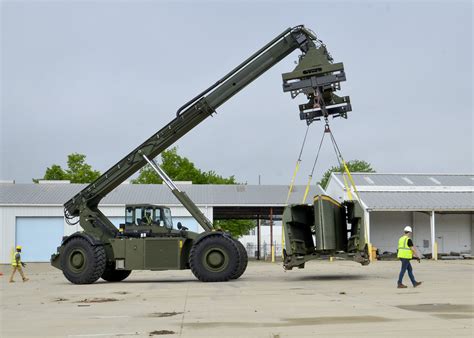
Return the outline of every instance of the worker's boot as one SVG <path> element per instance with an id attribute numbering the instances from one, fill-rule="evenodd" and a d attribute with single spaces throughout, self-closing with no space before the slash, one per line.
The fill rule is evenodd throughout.
<path id="1" fill-rule="evenodd" d="M 397 287 L 398 288 L 407 288 L 407 286 L 401 283 L 399 283 Z"/>
<path id="2" fill-rule="evenodd" d="M 421 285 L 423 283 L 421 282 L 416 282 L 414 285 L 415 288 Z"/>
<path id="3" fill-rule="evenodd" d="M 23 282 L 27 282 L 29 279 L 30 278 L 25 278 L 27 277 L 23 278 Z"/>
<path id="4" fill-rule="evenodd" d="M 13 268 L 13 269 L 10 276 L 9 282 L 12 283 L 14 282 L 14 278 L 16 270 L 16 268 Z"/>

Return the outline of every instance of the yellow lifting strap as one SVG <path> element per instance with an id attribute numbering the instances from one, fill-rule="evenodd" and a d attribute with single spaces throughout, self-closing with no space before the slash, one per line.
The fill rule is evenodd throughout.
<path id="1" fill-rule="evenodd" d="M 342 157 L 341 158 L 342 162 L 344 167 L 344 169 L 353 188 L 356 195 L 358 201 L 361 203 L 360 197 L 355 183 L 350 172 L 348 167 L 346 163 Z M 348 190 L 348 194 L 350 197 L 351 200 L 352 198 L 351 189 Z M 345 178 L 344 179 L 345 184 L 347 184 Z"/>
<path id="2" fill-rule="evenodd" d="M 345 189 L 346 189 L 349 200 L 353 200 L 353 198 L 350 186 L 349 186 L 344 172 L 343 171 L 342 175 L 344 183 Z M 345 161 L 344 163 L 344 170 L 348 167 L 346 166 L 345 165 Z"/>
<path id="3" fill-rule="evenodd" d="M 334 137 L 332 133 L 330 133 L 334 148 L 338 156 L 338 160 L 340 159 L 343 170 L 342 176 L 343 176 L 344 183 L 349 199 L 353 201 L 352 191 L 351 187 L 353 188 L 356 196 L 357 200 L 361 206 L 363 205 L 358 191 L 354 180 L 351 174 L 347 164 L 344 159 L 338 147 Z M 367 221 L 364 216 L 364 240 L 368 247 L 369 258 L 373 254 L 371 253 L 372 249 L 371 250 L 372 245 L 368 241 L 368 231 L 366 223 Z M 347 180 L 348 178 L 350 185 L 348 184 Z M 346 178 L 345 175 L 347 175 L 347 179 Z"/>
<path id="4" fill-rule="evenodd" d="M 309 177 L 306 187 L 303 198 L 302 203 L 304 204 L 306 201 L 307 196 L 309 192 L 310 187 L 312 179 L 312 175 L 309 175 Z"/>
<path id="5" fill-rule="evenodd" d="M 329 132 L 331 139 L 336 155 L 338 161 L 340 166 L 342 169 L 342 175 L 344 183 L 345 188 L 347 192 L 348 198 L 353 201 L 352 191 L 351 187 L 353 187 L 355 193 L 358 201 L 361 203 L 359 195 L 354 181 L 347 165 L 338 146 L 334 136 L 330 130 L 329 131 Z M 348 180 L 347 180 L 345 175 L 347 175 Z M 349 184 L 348 182 L 349 179 Z"/>
<path id="6" fill-rule="evenodd" d="M 302 160 L 298 159 L 296 165 L 295 169 L 294 170 L 293 176 L 291 180 L 287 197 L 286 204 L 288 204 L 293 188 L 295 180 L 296 177 L 299 170 L 300 165 L 301 161 Z"/>
<path id="7" fill-rule="evenodd" d="M 361 206 L 363 205 L 358 191 L 354 180 L 346 163 L 342 157 L 342 154 L 341 156 L 341 160 L 344 168 L 345 174 L 347 174 L 348 179 L 350 182 L 351 186 L 350 188 L 347 183 L 346 179 L 343 172 L 344 181 L 344 185 L 345 184 L 349 199 L 353 199 L 351 191 L 351 187 L 354 189 L 354 192 L 356 196 L 357 200 Z M 372 257 L 372 247 L 371 243 L 368 242 L 368 231 L 367 226 L 365 223 L 367 221 L 365 217 L 364 218 L 364 240 L 368 247 L 368 251 L 369 257 Z"/>
<path id="8" fill-rule="evenodd" d="M 303 141 L 295 168 L 290 184 L 287 197 L 286 204 L 288 204 L 291 194 L 292 193 L 296 177 L 300 167 L 301 162 L 301 158 L 305 144 L 308 132 L 310 125 L 307 126 L 307 127 Z"/>

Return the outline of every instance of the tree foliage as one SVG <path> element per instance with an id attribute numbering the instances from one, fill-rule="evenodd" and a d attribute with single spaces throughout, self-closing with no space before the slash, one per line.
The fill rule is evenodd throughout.
<path id="1" fill-rule="evenodd" d="M 101 175 L 99 171 L 93 170 L 91 166 L 85 162 L 86 155 L 75 153 L 68 155 L 68 162 L 67 160 L 68 168 L 66 171 L 67 176 L 71 183 L 89 183 L 95 180 Z"/>
<path id="2" fill-rule="evenodd" d="M 172 180 L 181 181 L 191 181 L 195 184 L 237 184 L 234 176 L 226 177 L 219 175 L 214 171 L 203 171 L 199 169 L 188 159 L 179 155 L 175 146 L 161 154 L 161 167 L 168 175 Z M 100 176 L 100 172 L 92 169 L 90 165 L 85 162 L 86 156 L 82 154 L 75 153 L 68 155 L 67 169 L 63 169 L 60 165 L 54 164 L 46 169 L 43 180 L 69 180 L 73 183 L 90 183 Z M 255 222 L 251 220 L 217 220 L 213 222 L 215 226 L 229 232 L 235 237 L 239 237 L 247 233 L 256 226 Z M 148 164 L 140 170 L 137 178 L 132 180 L 132 183 L 139 184 L 161 184 L 162 180 Z M 33 179 L 34 183 L 39 181 Z"/>
<path id="3" fill-rule="evenodd" d="M 242 236 L 248 234 L 250 230 L 256 227 L 256 222 L 251 220 L 215 220 L 213 223 L 215 228 L 220 228 L 230 233 L 237 238 Z"/>
<path id="4" fill-rule="evenodd" d="M 361 160 L 353 160 L 346 162 L 346 163 L 350 172 L 375 172 L 375 171 L 368 162 Z M 322 178 L 320 182 L 317 182 L 325 189 L 326 189 L 331 173 L 336 172 L 342 173 L 344 170 L 343 164 L 339 166 L 334 166 L 329 169 L 324 173 Z"/>
<path id="5" fill-rule="evenodd" d="M 53 166 L 47 168 L 43 178 L 45 180 L 67 180 L 67 176 L 66 172 L 62 169 L 62 167 L 56 164 L 51 165 Z"/>
<path id="6" fill-rule="evenodd" d="M 92 169 L 90 165 L 85 162 L 86 155 L 77 153 L 73 153 L 68 156 L 67 164 L 68 166 L 65 171 L 60 165 L 54 164 L 50 167 L 47 168 L 43 177 L 44 180 L 70 180 L 71 183 L 90 183 L 96 179 L 100 176 L 100 172 Z M 32 180 L 35 182 L 38 182 L 37 178 Z"/>
<path id="7" fill-rule="evenodd" d="M 172 180 L 179 181 L 192 181 L 193 184 L 237 184 L 234 175 L 227 178 L 217 174 L 215 171 L 203 171 L 197 168 L 194 163 L 185 157 L 180 156 L 177 151 L 177 146 L 165 151 L 161 155 L 161 167 L 168 175 Z M 235 237 L 239 237 L 247 233 L 256 226 L 255 222 L 251 220 L 215 220 L 213 224 L 216 228 L 220 228 L 231 233 Z M 131 183 L 140 184 L 161 184 L 162 180 L 148 164 L 139 171 L 139 176 L 135 179 Z"/>
<path id="8" fill-rule="evenodd" d="M 229 178 L 225 178 L 217 174 L 212 170 L 206 172 L 199 169 L 190 160 L 185 157 L 180 156 L 177 152 L 177 146 L 165 151 L 161 155 L 161 162 L 160 166 L 168 175 L 172 180 L 181 181 L 192 181 L 193 184 L 236 184 L 235 177 L 231 175 Z M 139 184 L 161 184 L 162 180 L 150 166 L 147 165 L 139 170 L 139 175 L 136 179 L 132 180 L 132 183 Z"/>

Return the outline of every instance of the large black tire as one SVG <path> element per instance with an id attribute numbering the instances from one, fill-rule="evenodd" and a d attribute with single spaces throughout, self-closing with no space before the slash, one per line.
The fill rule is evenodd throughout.
<path id="1" fill-rule="evenodd" d="M 227 281 L 235 275 L 240 265 L 240 257 L 238 248 L 234 240 L 220 234 L 214 234 L 204 238 L 192 246 L 189 259 L 191 271 L 201 282 L 220 282 Z"/>
<path id="2" fill-rule="evenodd" d="M 66 242 L 63 253 L 61 256 L 61 266 L 64 276 L 71 282 L 75 284 L 91 284 L 98 280 L 104 272 L 106 264 L 106 255 L 103 246 L 99 245 L 95 246 L 90 244 L 86 239 L 80 237 L 76 237 Z"/>
<path id="3" fill-rule="evenodd" d="M 101 277 L 103 279 L 106 281 L 111 282 L 117 282 L 121 281 L 125 279 L 131 274 L 131 270 L 119 270 L 115 269 L 113 265 L 107 265 Z"/>
<path id="4" fill-rule="evenodd" d="M 236 239 L 234 241 L 239 251 L 240 259 L 240 263 L 238 268 L 234 275 L 230 278 L 233 279 L 237 279 L 242 276 L 242 275 L 245 271 L 248 263 L 248 257 L 247 252 L 244 246 L 241 242 Z"/>

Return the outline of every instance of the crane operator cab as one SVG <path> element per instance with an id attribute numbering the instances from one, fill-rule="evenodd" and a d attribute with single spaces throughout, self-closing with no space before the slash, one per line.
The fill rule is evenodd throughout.
<path id="1" fill-rule="evenodd" d="M 148 204 L 125 205 L 125 224 L 120 224 L 119 230 L 122 236 L 131 237 L 153 237 L 172 233 L 173 228 L 173 222 L 170 209 L 167 207 Z M 179 223 L 178 228 L 183 227 Z"/>

